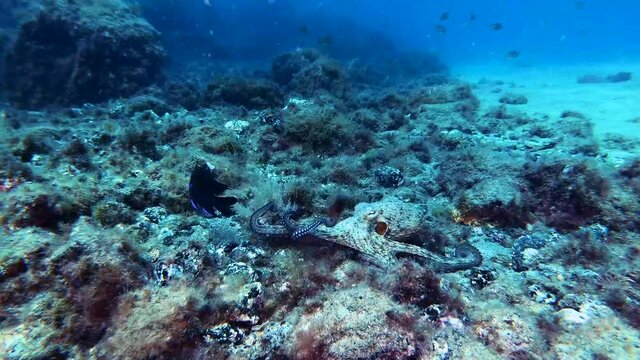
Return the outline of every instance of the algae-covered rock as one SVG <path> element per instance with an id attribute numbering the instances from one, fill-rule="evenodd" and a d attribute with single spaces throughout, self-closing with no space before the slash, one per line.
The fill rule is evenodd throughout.
<path id="1" fill-rule="evenodd" d="M 204 106 L 227 104 L 243 106 L 249 109 L 255 109 L 276 108 L 281 107 L 284 103 L 284 97 L 276 84 L 267 80 L 261 79 L 249 79 L 237 77 L 221 77 L 213 80 L 209 84 L 204 92 L 202 101 Z"/>
<path id="2" fill-rule="evenodd" d="M 120 304 L 119 315 L 114 319 L 114 323 L 104 342 L 98 348 L 96 352 L 103 358 L 111 358 L 124 359 L 141 358 L 148 359 L 194 358 L 197 347 L 204 339 L 200 334 L 204 331 L 199 315 L 202 305 L 202 300 L 198 294 L 187 288 L 179 287 L 154 290 L 145 290 L 132 294 Z"/>
<path id="3" fill-rule="evenodd" d="M 291 90 L 304 96 L 312 96 L 324 91 L 328 92 L 335 96 L 339 97 L 345 95 L 348 89 L 348 83 L 346 74 L 338 62 L 311 49 L 302 49 L 282 54 L 275 58 L 272 64 L 272 72 L 273 76 L 277 82 Z"/>
<path id="4" fill-rule="evenodd" d="M 97 2 L 87 0 L 70 2 L 46 2 L 39 12 L 21 24 L 19 33 L 7 56 L 5 78 L 11 101 L 18 106 L 26 108 L 40 108 L 55 104 L 80 104 L 86 102 L 98 102 L 114 97 L 127 96 L 159 79 L 164 53 L 158 32 L 145 20 L 137 15 L 129 6 L 119 1 Z"/>
<path id="5" fill-rule="evenodd" d="M 385 294 L 367 287 L 360 286 L 330 293 L 317 309 L 302 316 L 293 333 L 293 340 L 289 347 L 290 353 L 299 359 L 371 359 L 375 358 L 394 359 L 409 359 L 417 354 L 418 341 L 410 328 L 404 324 L 394 323 L 393 318 L 402 316 L 405 309 L 395 303 Z"/>
<path id="6" fill-rule="evenodd" d="M 492 223 L 500 226 L 519 227 L 523 227 L 527 224 L 529 217 L 525 202 L 515 181 L 510 178 L 506 177 L 491 179 L 486 179 L 465 192 L 460 205 L 462 212 L 462 218 L 469 223 Z"/>

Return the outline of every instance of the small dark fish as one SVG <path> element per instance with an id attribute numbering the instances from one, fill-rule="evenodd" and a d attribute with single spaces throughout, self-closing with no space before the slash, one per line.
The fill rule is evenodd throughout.
<path id="1" fill-rule="evenodd" d="M 577 1 L 574 3 L 574 7 L 577 9 L 583 9 L 585 5 L 585 1 Z"/>
<path id="2" fill-rule="evenodd" d="M 309 33 L 308 27 L 305 25 L 298 27 L 298 32 L 303 34 L 306 35 Z"/>
<path id="3" fill-rule="evenodd" d="M 476 15 L 472 13 L 471 13 L 469 17 L 469 21 L 472 22 L 476 20 Z"/>
<path id="4" fill-rule="evenodd" d="M 224 191 L 228 189 L 228 186 L 217 181 L 215 172 L 204 162 L 199 162 L 192 171 L 189 186 L 189 196 L 192 207 L 201 215 L 208 218 L 215 217 L 228 217 L 236 213 L 231 207 L 238 201 L 235 197 L 228 197 L 220 196 Z"/>
<path id="5" fill-rule="evenodd" d="M 443 21 L 447 20 L 449 17 L 449 13 L 447 12 L 443 12 L 440 16 L 440 20 Z"/>
<path id="6" fill-rule="evenodd" d="M 504 26 L 500 23 L 493 23 L 495 24 L 491 24 L 490 27 L 492 30 L 497 31 L 501 30 L 503 27 Z"/>
<path id="7" fill-rule="evenodd" d="M 318 44 L 322 46 L 331 46 L 333 43 L 333 38 L 330 36 L 323 36 L 318 39 Z"/>
<path id="8" fill-rule="evenodd" d="M 445 33 L 447 32 L 447 28 L 445 26 L 441 25 L 437 25 L 436 28 L 436 30 L 440 33 Z"/>
<path id="9" fill-rule="evenodd" d="M 509 51 L 506 55 L 506 57 L 510 59 L 514 59 L 520 56 L 521 53 L 519 51 L 513 50 L 514 51 Z"/>

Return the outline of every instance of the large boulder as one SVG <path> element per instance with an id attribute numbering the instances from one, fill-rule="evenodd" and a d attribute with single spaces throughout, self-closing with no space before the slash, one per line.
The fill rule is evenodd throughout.
<path id="1" fill-rule="evenodd" d="M 39 108 L 51 105 L 65 105 L 98 102 L 115 97 L 128 96 L 158 79 L 165 54 L 161 44 L 159 34 L 147 21 L 140 17 L 128 6 L 118 1 L 98 2 L 84 0 L 72 2 L 46 2 L 37 14 L 21 23 L 17 37 L 7 52 L 5 78 L 10 100 L 17 106 L 27 108 Z"/>
<path id="2" fill-rule="evenodd" d="M 272 74 L 275 81 L 290 91 L 306 97 L 317 95 L 323 93 L 328 93 L 338 97 L 342 97 L 346 95 L 349 85 L 346 74 L 341 66 L 336 60 L 329 58 L 314 50 L 310 49 L 301 49 L 295 51 L 284 53 L 276 57 L 272 63 Z"/>

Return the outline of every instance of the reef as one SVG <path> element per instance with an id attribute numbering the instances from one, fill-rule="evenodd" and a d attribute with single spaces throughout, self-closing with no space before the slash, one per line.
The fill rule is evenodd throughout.
<path id="1" fill-rule="evenodd" d="M 159 80 L 165 55 L 158 32 L 143 18 L 137 15 L 130 6 L 120 1 L 98 2 L 84 1 L 45 1 L 37 12 L 22 22 L 17 37 L 9 47 L 6 57 L 5 81 L 10 99 L 15 105 L 24 108 L 35 109 L 53 105 L 81 105 L 88 102 L 98 102 L 119 97 L 126 97 Z"/>
<path id="2" fill-rule="evenodd" d="M 467 82 L 451 78 L 445 66 L 431 54 L 398 54 L 397 60 L 336 59 L 323 50 L 301 49 L 278 54 L 265 64 L 245 64 L 210 57 L 178 74 L 160 71 L 163 55 L 158 33 L 133 9 L 119 2 L 49 1 L 19 22 L 5 44 L 8 91 L 0 106 L 0 275 L 0 359 L 429 359 L 628 358 L 640 352 L 640 217 L 640 153 L 637 141 L 623 136 L 596 137 L 590 115 L 570 109 L 544 114 L 526 85 L 494 80 Z"/>

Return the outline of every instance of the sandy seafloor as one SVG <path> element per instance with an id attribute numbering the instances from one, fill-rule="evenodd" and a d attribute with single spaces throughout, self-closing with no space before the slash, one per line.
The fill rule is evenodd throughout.
<path id="1" fill-rule="evenodd" d="M 638 140 L 640 136 L 640 124 L 637 120 L 640 109 L 640 102 L 638 96 L 640 89 L 640 80 L 636 77 L 627 82 L 602 84 L 579 84 L 576 79 L 586 74 L 613 74 L 623 69 L 636 74 L 640 69 L 638 62 L 622 62 L 531 66 L 521 66 L 509 64 L 474 66 L 459 66 L 454 68 L 453 75 L 464 81 L 479 82 L 483 80 L 501 80 L 509 83 L 521 93 L 525 94 L 529 101 L 522 105 L 522 109 L 532 114 L 538 113 L 555 114 L 571 109 L 575 109 L 587 115 L 594 126 L 594 134 L 609 153 L 623 157 L 637 155 L 640 150 L 636 147 L 616 154 L 614 149 L 607 149 L 606 140 L 616 135 Z M 494 92 L 495 86 L 488 84 L 474 88 L 476 95 L 482 99 L 481 103 L 486 107 L 496 103 L 503 94 Z"/>
<path id="2" fill-rule="evenodd" d="M 627 64 L 576 67 L 523 68 L 503 67 L 453 67 L 450 80 L 436 84 L 420 80 L 384 87 L 352 86 L 349 96 L 285 93 L 283 105 L 249 110 L 212 95 L 210 104 L 187 111 L 156 89 L 142 95 L 91 106 L 27 112 L 6 105 L 2 113 L 2 169 L 0 263 L 0 358 L 12 359 L 640 359 L 640 100 L 640 67 Z M 364 202 L 390 222 L 387 235 L 450 258 L 460 243 L 472 244 L 484 256 L 481 266 L 449 273 L 430 271 L 430 260 L 403 257 L 386 267 L 377 266 L 359 251 L 317 239 L 266 239 L 250 230 L 249 216 L 270 199 L 278 204 L 296 203 L 305 219 L 328 214 L 360 224 L 371 220 L 353 208 Z M 198 159 L 210 163 L 240 202 L 233 217 L 205 219 L 190 209 L 187 191 L 190 171 Z M 623 70 L 635 74 L 630 82 L 577 85 L 576 78 L 587 73 L 607 74 Z M 526 98 L 526 104 L 500 104 L 505 93 Z M 411 216 L 398 219 L 392 215 L 407 205 Z M 342 85 L 333 83 L 326 89 L 329 94 L 343 93 Z M 344 230 L 335 241 L 360 234 Z M 364 239 L 376 237 L 377 226 Z M 266 219 L 278 226 L 278 217 Z"/>

